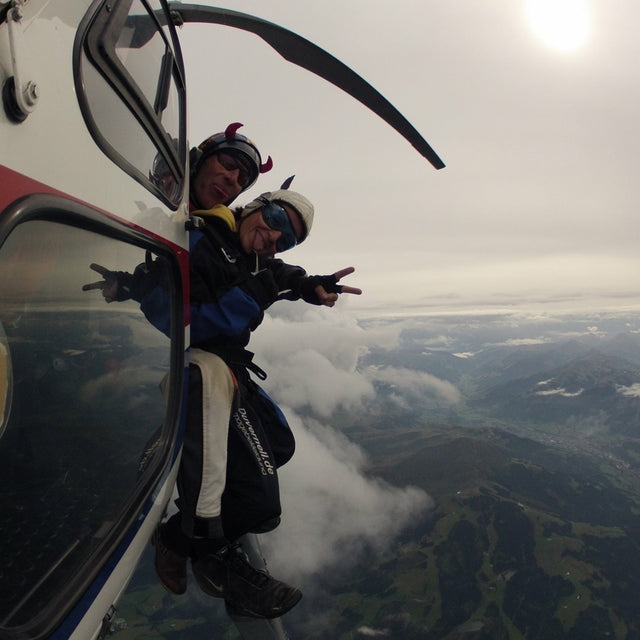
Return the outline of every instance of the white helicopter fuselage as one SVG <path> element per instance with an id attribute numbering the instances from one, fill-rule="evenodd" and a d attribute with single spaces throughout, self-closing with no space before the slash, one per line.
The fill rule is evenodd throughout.
<path id="1" fill-rule="evenodd" d="M 148 179 L 154 160 L 163 154 L 148 134 L 148 125 L 131 116 L 124 137 L 139 135 L 140 143 L 114 138 L 122 113 L 108 113 L 117 102 L 125 112 L 127 100 L 88 56 L 79 32 L 90 30 L 89 20 L 100 21 L 100 3 L 83 0 L 65 3 L 33 0 L 0 4 L 0 76 L 4 108 L 0 112 L 0 351 L 0 450 L 3 560 L 0 637 L 96 638 L 108 625 L 110 609 L 122 593 L 172 494 L 179 458 L 182 373 L 189 329 L 184 319 L 187 275 L 187 181 L 181 175 L 168 198 Z M 101 279 L 90 267 L 92 261 L 116 270 L 133 270 L 148 252 L 168 259 L 174 307 L 169 337 L 148 326 L 132 301 L 107 305 L 97 291 L 82 291 L 82 284 Z M 160 66 L 165 50 L 174 52 L 172 72 L 180 84 L 181 70 L 168 26 L 152 25 L 152 15 L 142 3 L 128 3 L 130 16 L 141 16 L 155 29 L 153 49 L 131 47 L 131 55 L 149 59 L 122 63 L 134 73 L 143 64 Z M 182 137 L 176 143 L 183 172 L 186 166 L 184 96 L 169 95 L 169 108 L 181 109 L 175 131 L 166 131 L 166 138 Z M 108 34 L 127 29 L 120 15 L 118 24 L 105 26 Z M 162 4 L 153 1 L 148 8 L 161 14 Z M 127 53 L 126 45 L 116 44 L 118 54 Z"/>
<path id="2" fill-rule="evenodd" d="M 10 123 L 3 112 L 0 116 L 1 130 L 0 163 L 23 175 L 128 222 L 158 234 L 159 229 L 168 241 L 184 245 L 186 238 L 184 223 L 174 220 L 177 209 L 183 217 L 187 215 L 186 203 L 172 211 L 139 183 L 123 174 L 123 170 L 99 148 L 86 125 L 81 112 L 74 84 L 73 47 L 78 25 L 92 3 L 88 0 L 77 0 L 64 6 L 64 21 L 52 12 L 59 10 L 60 2 L 31 0 L 22 7 L 23 18 L 14 26 L 17 62 L 23 85 L 33 83 L 37 97 L 31 112 L 21 124 Z M 3 84 L 12 74 L 8 27 L 7 22 L 1 26 L 0 49 L 0 78 Z M 159 213 L 159 208 L 163 213 L 151 221 L 148 212 Z"/>

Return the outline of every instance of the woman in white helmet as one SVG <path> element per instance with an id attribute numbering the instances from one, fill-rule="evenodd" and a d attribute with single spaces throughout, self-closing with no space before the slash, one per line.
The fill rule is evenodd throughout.
<path id="1" fill-rule="evenodd" d="M 180 508 L 179 524 L 171 518 L 163 527 L 156 543 L 182 552 L 177 556 L 192 555 L 194 575 L 203 590 L 210 595 L 225 597 L 229 606 L 239 614 L 269 617 L 280 616 L 302 597 L 298 590 L 273 580 L 270 588 L 249 587 L 232 545 L 243 533 L 267 531 L 278 525 L 281 511 L 276 469 L 290 459 L 294 452 L 295 442 L 282 411 L 250 377 L 249 370 L 262 379 L 265 374 L 251 362 L 253 354 L 246 350 L 250 335 L 263 319 L 264 310 L 280 298 L 333 306 L 340 293 L 361 294 L 359 289 L 338 285 L 339 279 L 353 271 L 352 267 L 328 276 L 310 276 L 301 268 L 272 257 L 305 241 L 313 225 L 314 207 L 304 195 L 283 188 L 260 196 L 234 214 L 223 205 L 191 214 L 204 218 L 205 226 L 191 234 L 191 352 L 189 410 L 179 482 Z M 241 581 L 231 577 L 225 592 L 218 590 L 226 578 L 230 561 L 244 579 L 241 590 L 234 587 Z M 182 585 L 187 583 L 178 558 L 176 558 Z M 188 534 L 188 550 L 183 534 Z"/>

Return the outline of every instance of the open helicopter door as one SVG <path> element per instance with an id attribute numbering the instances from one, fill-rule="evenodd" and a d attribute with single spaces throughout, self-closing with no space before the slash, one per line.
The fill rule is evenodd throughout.
<path id="1" fill-rule="evenodd" d="M 281 26 L 252 15 L 221 8 L 177 2 L 168 2 L 170 14 L 176 26 L 188 23 L 203 23 L 218 24 L 252 32 L 261 38 L 288 61 L 301 67 L 325 79 L 355 98 L 382 118 L 410 143 L 426 159 L 437 169 L 445 168 L 445 164 L 431 146 L 407 119 L 379 92 L 349 67 L 329 53 L 303 37 Z"/>

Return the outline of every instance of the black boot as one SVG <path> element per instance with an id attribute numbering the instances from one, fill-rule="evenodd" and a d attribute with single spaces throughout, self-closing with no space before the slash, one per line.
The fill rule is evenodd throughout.
<path id="1" fill-rule="evenodd" d="M 302 594 L 299 590 L 275 579 L 265 572 L 253 568 L 237 545 L 230 545 L 212 553 L 208 553 L 197 558 L 193 563 L 193 572 L 202 590 L 209 595 L 225 599 L 230 609 L 237 615 L 269 619 L 278 617 L 286 613 L 300 601 Z"/>

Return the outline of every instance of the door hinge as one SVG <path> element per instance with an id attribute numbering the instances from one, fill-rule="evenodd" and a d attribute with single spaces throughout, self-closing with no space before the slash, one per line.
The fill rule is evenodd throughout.
<path id="1" fill-rule="evenodd" d="M 31 79 L 26 79 L 23 74 L 24 70 L 22 66 L 24 59 L 22 52 L 23 43 L 22 20 L 24 16 L 23 7 L 28 0 L 12 0 L 10 7 L 7 12 L 6 16 L 11 62 L 11 74 L 5 82 L 2 89 L 3 105 L 8 118 L 15 123 L 23 122 L 35 108 L 39 99 L 39 86 Z"/>

